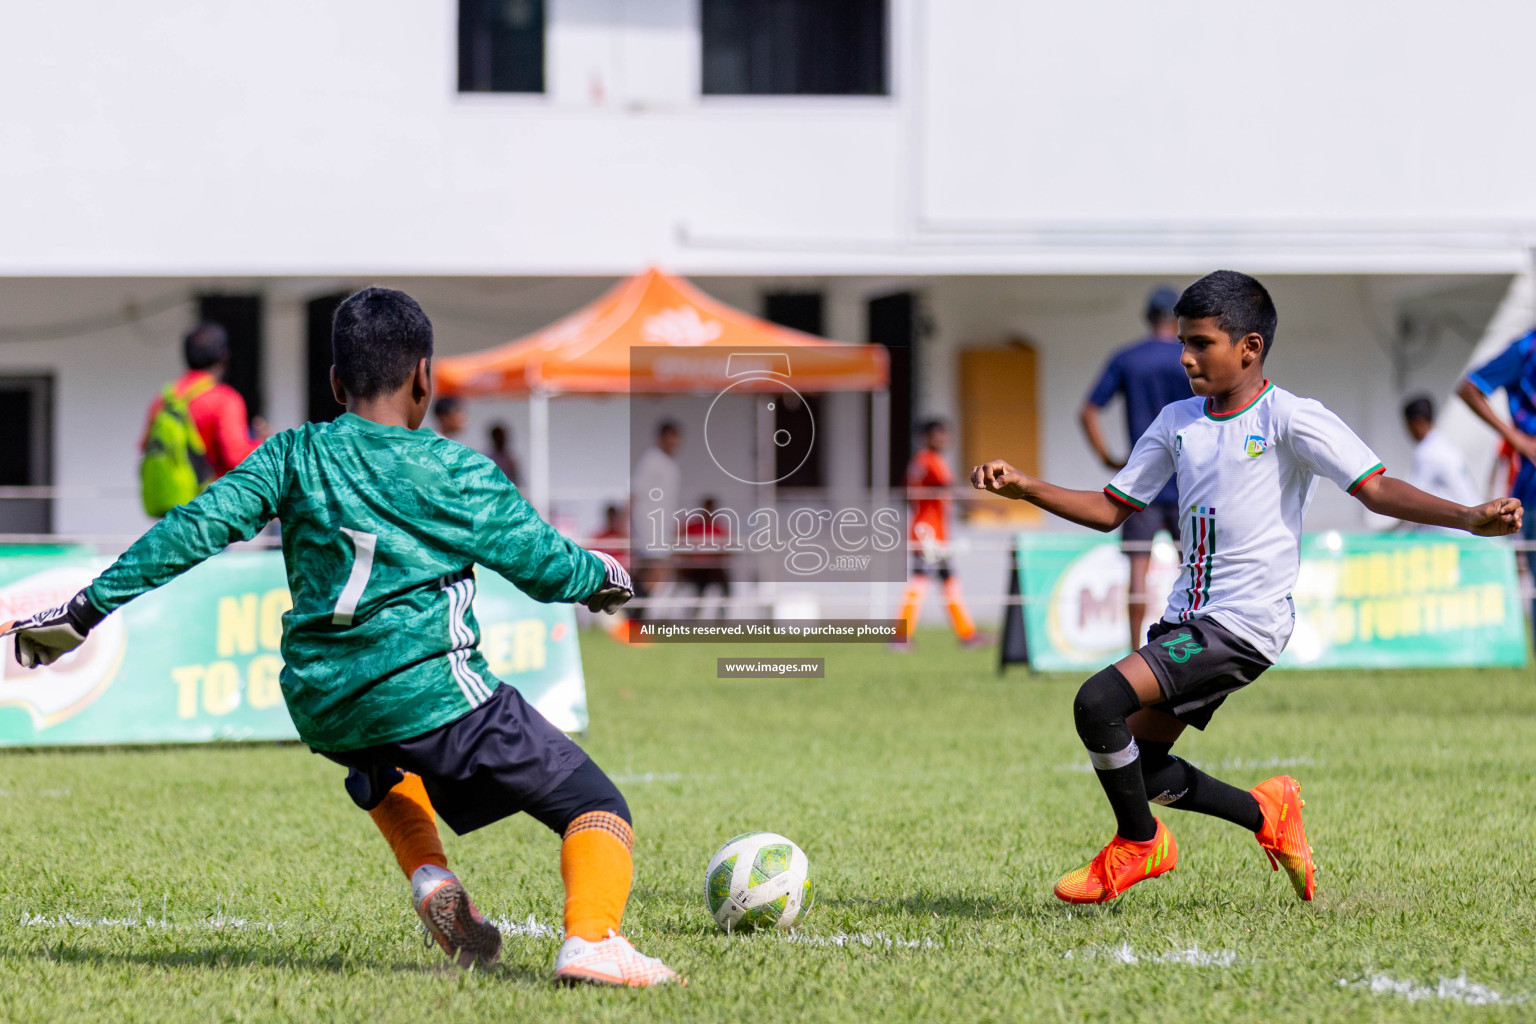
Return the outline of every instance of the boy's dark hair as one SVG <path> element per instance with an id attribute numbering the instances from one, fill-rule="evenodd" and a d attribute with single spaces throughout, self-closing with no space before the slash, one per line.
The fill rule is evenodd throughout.
<path id="1" fill-rule="evenodd" d="M 1200 279 L 1184 290 L 1173 310 L 1177 317 L 1189 319 L 1215 318 L 1220 328 L 1235 340 L 1252 333 L 1260 335 L 1263 340 L 1261 360 L 1266 359 L 1273 344 L 1278 318 L 1275 306 L 1269 294 L 1262 284 L 1252 277 L 1236 271 L 1218 270 Z"/>
<path id="2" fill-rule="evenodd" d="M 446 396 L 436 400 L 433 406 L 434 415 L 439 418 L 451 415 L 461 410 L 462 406 L 461 400 L 452 396 Z"/>
<path id="3" fill-rule="evenodd" d="M 945 419 L 937 417 L 931 417 L 920 422 L 918 429 L 919 436 L 926 437 L 934 431 L 948 428 L 948 424 Z"/>
<path id="4" fill-rule="evenodd" d="M 417 302 L 404 292 L 383 287 L 368 287 L 352 294 L 337 307 L 333 318 L 332 339 L 333 362 L 339 379 L 350 398 L 371 399 L 394 391 L 406 383 L 419 360 L 433 355 L 433 332 L 431 322 Z"/>
<path id="5" fill-rule="evenodd" d="M 187 333 L 184 338 L 184 356 L 188 368 L 194 370 L 203 370 L 227 359 L 229 354 L 227 334 L 224 328 L 217 323 L 203 322 Z"/>
<path id="6" fill-rule="evenodd" d="M 658 438 L 669 433 L 681 435 L 681 427 L 675 420 L 669 419 L 664 419 L 657 425 L 657 434 Z"/>
<path id="7" fill-rule="evenodd" d="M 1428 423 L 1433 424 L 1435 416 L 1433 402 L 1428 396 L 1421 395 L 1413 398 L 1406 403 L 1403 408 L 1403 413 L 1405 420 L 1421 420 Z"/>

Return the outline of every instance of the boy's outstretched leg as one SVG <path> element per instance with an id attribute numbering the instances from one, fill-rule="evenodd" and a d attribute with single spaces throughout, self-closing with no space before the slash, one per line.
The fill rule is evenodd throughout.
<path id="1" fill-rule="evenodd" d="M 681 978 L 658 959 L 641 955 L 620 932 L 632 881 L 634 840 L 629 809 L 615 785 L 589 758 L 549 794 L 527 809 L 530 814 L 562 836 L 561 871 L 566 890 L 564 917 L 565 940 L 556 958 L 556 979 L 564 983 L 591 983 L 643 988 L 669 982 L 683 983 Z"/>
<path id="2" fill-rule="evenodd" d="M 1278 776 L 1265 781 L 1251 791 L 1263 811 L 1263 823 L 1255 837 L 1268 856 L 1273 869 L 1284 867 L 1298 895 L 1302 900 L 1311 901 L 1315 892 L 1315 871 L 1311 849 L 1304 832 L 1301 810 L 1305 803 L 1300 797 L 1300 785 L 1291 776 Z"/>
<path id="3" fill-rule="evenodd" d="M 390 846 L 412 889 L 412 903 L 432 939 L 462 968 L 491 965 L 499 959 L 502 941 L 499 931 L 477 912 L 462 884 L 449 869 L 438 831 L 434 812 L 420 777 L 393 769 L 363 773 L 354 769 L 348 778 L 347 790 L 368 812 Z M 400 781 L 385 789 L 397 776 Z"/>
<path id="4" fill-rule="evenodd" d="M 1302 824 L 1300 785 L 1288 775 L 1273 778 L 1246 792 L 1206 774 L 1170 752 L 1172 741 L 1138 738 L 1143 776 L 1151 802 L 1222 818 L 1253 832 L 1275 871 L 1284 866 L 1301 900 L 1311 900 L 1315 891 L 1315 872 L 1311 853 Z M 1148 709 L 1138 712 L 1131 724 L 1134 732 L 1176 737 L 1182 726 L 1174 717 Z"/>
<path id="5" fill-rule="evenodd" d="M 1074 703 L 1074 719 L 1096 773 L 1117 820 L 1117 834 L 1089 864 L 1061 878 L 1054 887 L 1057 897 L 1067 902 L 1094 903 L 1113 899 L 1134 883 L 1171 871 L 1177 864 L 1177 846 L 1167 828 L 1151 814 L 1141 768 L 1139 749 L 1125 719 L 1142 707 L 1143 697 L 1124 670 L 1129 669 L 1151 696 L 1156 695 L 1157 682 L 1138 654 L 1134 654 L 1085 681 Z"/>

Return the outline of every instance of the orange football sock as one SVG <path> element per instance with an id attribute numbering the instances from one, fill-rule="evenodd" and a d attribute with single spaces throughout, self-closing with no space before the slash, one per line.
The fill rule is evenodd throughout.
<path id="1" fill-rule="evenodd" d="M 561 852 L 561 872 L 566 890 L 564 921 L 566 937 L 575 936 L 593 942 L 606 938 L 610 930 L 618 933 L 631 888 L 633 833 L 630 825 L 616 814 L 604 811 L 593 811 L 581 815 L 572 821 L 565 832 Z"/>
<path id="2" fill-rule="evenodd" d="M 947 607 L 953 630 L 961 640 L 969 640 L 976 635 L 976 627 L 965 605 L 958 580 L 954 576 L 944 581 L 943 589 Z"/>
<path id="3" fill-rule="evenodd" d="M 437 828 L 435 814 L 420 777 L 411 773 L 405 773 L 403 781 L 395 786 L 378 806 L 369 813 L 393 851 L 400 867 L 408 879 L 424 864 L 432 864 L 447 870 L 448 864 Z"/>
<path id="4" fill-rule="evenodd" d="M 904 594 L 903 601 L 899 616 L 905 623 L 906 639 L 909 643 L 913 639 L 915 630 L 928 583 L 927 576 L 914 575 L 910 578 Z"/>

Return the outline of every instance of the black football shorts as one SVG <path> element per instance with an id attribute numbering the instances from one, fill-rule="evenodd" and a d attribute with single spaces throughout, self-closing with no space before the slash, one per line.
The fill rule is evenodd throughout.
<path id="1" fill-rule="evenodd" d="M 1257 679 L 1271 664 L 1250 644 L 1209 617 L 1199 617 L 1184 623 L 1157 622 L 1148 631 L 1149 641 L 1138 650 L 1157 678 L 1164 700 L 1147 706 L 1170 714 L 1187 724 L 1203 730 L 1227 696 Z"/>
<path id="2" fill-rule="evenodd" d="M 342 752 L 316 751 L 332 761 L 368 774 L 392 767 L 419 774 L 435 810 L 456 834 L 464 834 L 525 810 L 542 821 L 557 809 L 543 806 L 555 801 L 556 789 L 589 761 L 585 751 L 524 700 L 515 687 L 502 683 L 488 700 L 460 719 L 425 734 L 405 740 Z M 596 772 L 610 790 L 606 777 Z"/>

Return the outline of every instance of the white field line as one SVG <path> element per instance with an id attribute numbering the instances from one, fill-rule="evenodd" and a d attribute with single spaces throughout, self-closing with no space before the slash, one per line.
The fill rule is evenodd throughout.
<path id="1" fill-rule="evenodd" d="M 1138 953 L 1126 942 L 1114 947 L 1091 947 L 1081 950 L 1067 950 L 1062 957 L 1066 959 L 1089 959 L 1102 958 L 1129 965 L 1148 963 L 1173 963 L 1193 966 L 1227 968 L 1235 965 L 1239 958 L 1235 952 L 1227 950 L 1204 950 L 1197 945 L 1184 949 L 1175 948 L 1161 953 Z"/>
<path id="2" fill-rule="evenodd" d="M 71 790 L 67 788 L 60 789 L 47 789 L 28 792 L 26 791 L 16 792 L 0 790 L 0 798 L 22 798 L 31 797 L 54 798 L 66 798 L 71 796 Z"/>
<path id="3" fill-rule="evenodd" d="M 560 940 L 562 936 L 561 930 L 537 921 L 533 914 L 529 914 L 526 919 L 518 921 L 505 914 L 486 918 L 505 936 L 523 936 L 538 939 Z"/>
<path id="4" fill-rule="evenodd" d="M 274 932 L 277 924 L 270 922 L 256 922 L 243 918 L 229 916 L 220 911 L 204 919 L 191 922 L 175 922 L 166 917 L 143 916 L 136 914 L 123 917 L 89 917 L 66 912 L 54 915 L 33 914 L 23 910 L 20 921 L 22 927 L 58 927 L 88 929 L 161 929 L 174 931 L 189 930 L 254 930 Z"/>
<path id="5" fill-rule="evenodd" d="M 616 784 L 639 784 L 655 782 L 668 782 L 681 780 L 687 776 L 682 773 L 656 772 L 647 772 L 643 773 L 631 773 L 614 775 L 609 778 Z"/>
<path id="6" fill-rule="evenodd" d="M 1366 990 L 1379 995 L 1394 995 L 1405 998 L 1411 1002 L 1434 999 L 1456 1002 L 1472 1006 L 1521 1004 L 1531 1000 L 1529 995 L 1507 996 L 1479 983 L 1470 982 L 1464 973 L 1452 979 L 1442 977 L 1436 985 L 1421 985 L 1411 981 L 1398 980 L 1383 974 L 1374 974 L 1353 982 L 1343 979 L 1338 980 L 1338 986 Z"/>
<path id="7" fill-rule="evenodd" d="M 904 948 L 941 948 L 941 944 L 930 938 L 913 940 L 890 937 L 882 932 L 864 933 L 840 933 L 832 935 L 812 935 L 793 931 L 783 935 L 782 942 L 819 947 Z"/>

